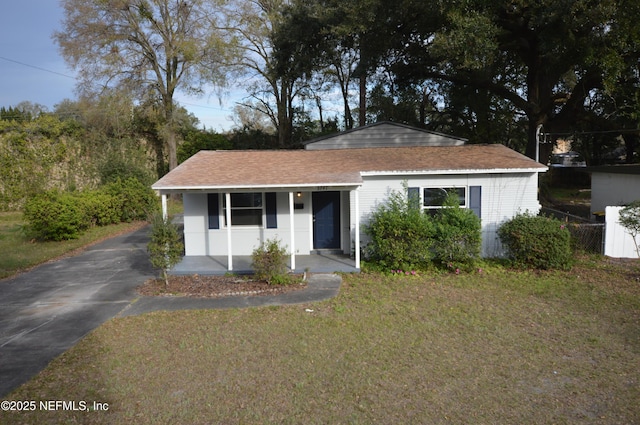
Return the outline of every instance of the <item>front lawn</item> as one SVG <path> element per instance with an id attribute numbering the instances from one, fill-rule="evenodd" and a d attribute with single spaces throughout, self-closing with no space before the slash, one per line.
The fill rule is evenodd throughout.
<path id="1" fill-rule="evenodd" d="M 57 411 L 0 412 L 0 424 L 30 423 L 241 424 L 399 424 L 403 423 L 512 424 L 640 424 L 640 263 L 586 257 L 570 272 L 521 272 L 490 266 L 470 274 L 430 274 L 414 277 L 367 274 L 345 276 L 339 297 L 318 304 L 235 310 L 164 312 L 116 319 L 107 322 L 49 365 L 45 371 L 4 399 L 85 401 L 91 410 L 95 401 L 109 406 L 107 411 Z"/>

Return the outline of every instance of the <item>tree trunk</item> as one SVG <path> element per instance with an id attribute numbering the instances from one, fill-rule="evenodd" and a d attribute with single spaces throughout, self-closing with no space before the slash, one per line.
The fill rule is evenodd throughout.
<path id="1" fill-rule="evenodd" d="M 366 87 L 367 77 L 366 72 L 362 71 L 359 80 L 359 126 L 363 126 L 366 125 Z"/>
<path id="2" fill-rule="evenodd" d="M 640 142 L 640 135 L 637 133 L 627 133 L 622 135 L 624 141 L 626 152 L 626 163 L 629 164 L 635 163 L 635 152 L 637 147 Z"/>
<path id="3" fill-rule="evenodd" d="M 318 95 L 315 97 L 317 108 L 318 108 L 319 118 L 320 128 L 320 132 L 323 133 L 324 131 L 323 111 L 321 99 Z"/>
<path id="4" fill-rule="evenodd" d="M 168 96 L 164 99 L 165 117 L 166 120 L 164 136 L 167 149 L 169 168 L 170 171 L 177 167 L 177 137 L 174 124 L 173 101 L 172 97 Z"/>
<path id="5" fill-rule="evenodd" d="M 280 97 L 277 101 L 278 129 L 278 148 L 283 149 L 286 147 L 291 138 L 291 131 L 289 123 L 290 122 L 288 114 L 289 110 L 287 101 L 288 97 L 288 88 L 285 82 L 282 82 Z"/>

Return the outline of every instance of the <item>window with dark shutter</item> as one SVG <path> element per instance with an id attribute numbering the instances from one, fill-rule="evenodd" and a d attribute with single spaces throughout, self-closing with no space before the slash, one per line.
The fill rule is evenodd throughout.
<path id="1" fill-rule="evenodd" d="M 469 207 L 477 216 L 477 217 L 481 218 L 481 186 L 469 186 Z"/>
<path id="2" fill-rule="evenodd" d="M 220 229 L 219 204 L 219 194 L 215 193 L 210 193 L 207 200 L 208 202 L 208 229 Z"/>
<path id="3" fill-rule="evenodd" d="M 266 224 L 266 228 L 271 228 L 269 229 L 277 228 L 277 194 L 274 192 L 265 193 L 265 204 Z"/>

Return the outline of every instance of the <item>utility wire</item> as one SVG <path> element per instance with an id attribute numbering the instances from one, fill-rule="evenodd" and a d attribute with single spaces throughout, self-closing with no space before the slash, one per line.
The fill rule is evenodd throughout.
<path id="1" fill-rule="evenodd" d="M 61 76 L 75 80 L 76 78 L 72 76 L 61 73 L 40 67 L 32 65 L 15 60 L 1 56 L 0 55 L 0 59 L 10 62 L 18 64 L 24 66 L 36 69 L 42 71 Z"/>
<path id="2" fill-rule="evenodd" d="M 631 133 L 640 132 L 640 127 L 635 129 L 620 129 L 610 130 L 592 131 L 570 132 L 541 132 L 540 135 L 543 136 L 568 136 L 581 135 L 600 134 L 623 133 Z"/>
<path id="3" fill-rule="evenodd" d="M 57 75 L 71 79 L 76 80 L 76 77 L 71 76 L 44 68 L 22 62 L 12 59 L 1 56 L 0 55 L 0 59 L 17 64 L 35 69 L 45 72 Z M 195 104 L 186 102 L 182 102 L 176 101 L 176 103 L 196 107 L 229 112 L 233 112 L 233 110 L 227 108 L 221 107 L 216 107 L 205 105 Z"/>

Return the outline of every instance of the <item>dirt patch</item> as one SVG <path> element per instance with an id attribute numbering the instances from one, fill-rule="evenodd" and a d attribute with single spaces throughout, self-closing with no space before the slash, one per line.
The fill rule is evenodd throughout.
<path id="1" fill-rule="evenodd" d="M 300 290 L 306 288 L 306 281 L 302 281 L 302 275 L 297 282 L 287 285 L 274 285 L 262 280 L 254 280 L 252 276 L 215 276 L 189 275 L 187 276 L 170 276 L 168 286 L 163 279 L 150 279 L 138 288 L 138 293 L 147 296 L 178 296 L 201 297 L 219 297 L 232 296 L 275 295 Z"/>

